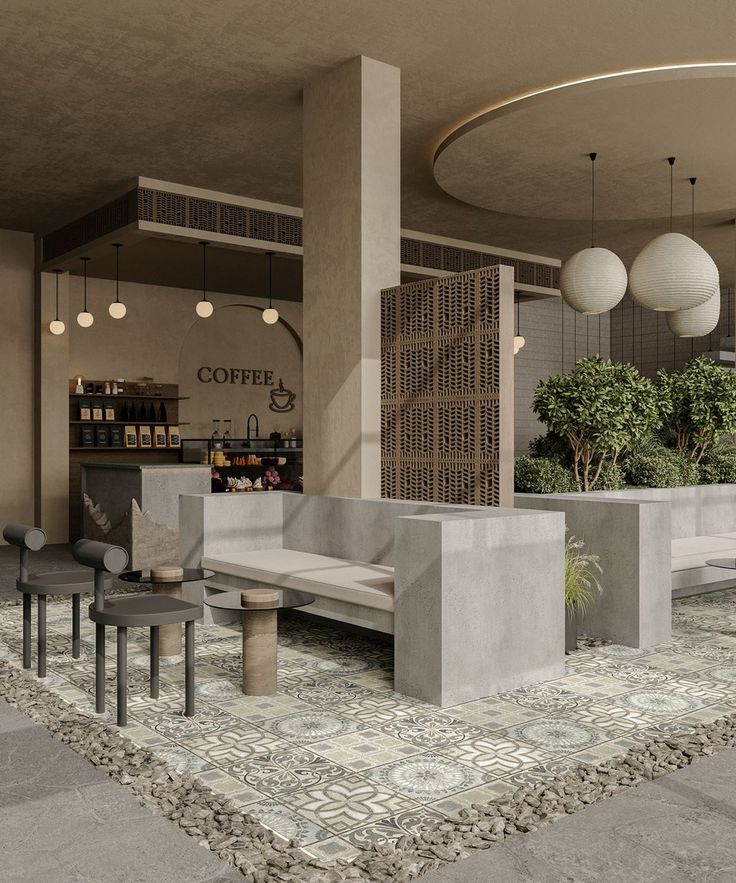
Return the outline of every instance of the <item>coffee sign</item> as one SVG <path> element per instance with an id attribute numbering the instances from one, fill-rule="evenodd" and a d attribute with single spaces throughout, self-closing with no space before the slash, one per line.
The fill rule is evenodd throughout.
<path id="1" fill-rule="evenodd" d="M 201 366 L 197 372 L 197 378 L 202 383 L 230 384 L 271 386 L 273 382 L 273 371 L 262 369 L 214 367 L 208 366 Z"/>

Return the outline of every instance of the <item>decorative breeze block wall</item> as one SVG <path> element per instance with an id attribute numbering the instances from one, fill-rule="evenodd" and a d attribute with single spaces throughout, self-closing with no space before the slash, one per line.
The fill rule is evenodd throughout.
<path id="1" fill-rule="evenodd" d="M 511 506 L 513 493 L 513 269 L 506 266 L 494 266 L 384 289 L 381 299 L 382 443 L 382 497 L 480 505 Z"/>

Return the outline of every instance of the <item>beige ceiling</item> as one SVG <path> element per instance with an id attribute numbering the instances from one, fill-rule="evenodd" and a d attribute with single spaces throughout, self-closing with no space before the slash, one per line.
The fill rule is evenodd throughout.
<path id="1" fill-rule="evenodd" d="M 522 217 L 511 201 L 491 211 L 461 202 L 444 192 L 433 179 L 432 155 L 440 139 L 457 121 L 499 100 L 538 87 L 601 72 L 668 63 L 736 59 L 736 4 L 731 0 L 538 0 L 329 0 L 253 2 L 242 0 L 101 3 L 97 0 L 0 0 L 0 226 L 43 232 L 73 218 L 134 176 L 143 175 L 295 205 L 301 204 L 301 87 L 316 76 L 359 53 L 399 66 L 402 71 L 403 227 L 564 258 L 587 243 L 587 221 L 549 218 L 543 201 L 535 214 L 527 191 Z M 602 222 L 599 237 L 628 260 L 662 225 L 651 219 Z M 734 229 L 726 223 L 736 206 L 728 206 L 704 219 L 700 240 L 716 256 L 724 276 L 733 275 Z M 622 113 L 616 129 L 620 144 L 636 134 L 642 120 Z M 533 151 L 528 162 L 513 166 L 515 176 L 534 181 L 539 174 Z M 543 132 L 517 133 L 522 150 L 528 140 L 543 141 Z M 588 182 L 568 188 L 573 204 L 579 203 Z M 570 150 L 606 152 L 606 144 L 582 147 L 571 138 Z M 731 120 L 731 106 L 716 107 L 711 119 Z M 691 124 L 684 113 L 675 125 L 685 130 Z M 466 186 L 474 184 L 475 172 L 468 168 Z"/>

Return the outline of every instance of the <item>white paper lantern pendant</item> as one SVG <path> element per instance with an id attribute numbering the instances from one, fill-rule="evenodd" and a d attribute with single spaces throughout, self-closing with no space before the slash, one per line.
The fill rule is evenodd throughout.
<path id="1" fill-rule="evenodd" d="M 679 337 L 690 338 L 706 336 L 714 330 L 719 322 L 721 301 L 720 284 L 719 279 L 709 299 L 702 304 L 691 309 L 668 312 L 666 316 L 666 322 L 671 332 Z M 695 189 L 696 177 L 690 177 L 691 189 L 691 238 L 695 242 Z"/>
<path id="2" fill-rule="evenodd" d="M 646 245 L 633 262 L 629 276 L 630 287 L 633 298 L 639 305 L 655 311 L 669 312 L 693 309 L 706 303 L 719 285 L 718 271 L 714 261 L 706 251 L 691 238 L 683 234 L 672 232 L 672 170 L 675 158 L 669 156 L 670 172 L 670 232 L 657 237 Z"/>
<path id="3" fill-rule="evenodd" d="M 591 246 L 576 253 L 563 264 L 560 274 L 560 289 L 563 299 L 573 310 L 584 315 L 596 315 L 611 310 L 621 301 L 626 291 L 627 283 L 627 274 L 625 266 L 618 256 L 608 249 L 595 246 L 595 165 L 596 153 L 590 153 L 591 167 Z"/>

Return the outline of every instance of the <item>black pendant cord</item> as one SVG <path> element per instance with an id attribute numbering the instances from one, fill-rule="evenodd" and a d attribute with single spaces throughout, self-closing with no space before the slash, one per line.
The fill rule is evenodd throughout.
<path id="1" fill-rule="evenodd" d="M 199 243 L 202 247 L 202 300 L 207 302 L 207 296 L 206 292 L 207 286 L 207 260 L 206 256 L 207 252 L 207 248 L 211 243 L 208 241 L 201 241 Z"/>
<path id="2" fill-rule="evenodd" d="M 81 257 L 80 259 L 83 263 L 84 272 L 83 276 L 84 282 L 83 281 L 84 289 L 84 307 L 83 312 L 88 312 L 87 307 L 87 264 L 91 258 L 88 257 Z"/>
<path id="3" fill-rule="evenodd" d="M 589 155 L 591 162 L 591 248 L 595 247 L 595 161 L 598 154 L 592 151 Z"/>
<path id="4" fill-rule="evenodd" d="M 624 358 L 624 321 L 623 302 L 620 308 L 620 360 L 623 364 Z"/>
<path id="5" fill-rule="evenodd" d="M 112 245 L 116 250 L 116 297 L 115 302 L 119 304 L 119 260 L 120 248 L 122 247 L 122 243 L 116 243 Z"/>
<path id="6" fill-rule="evenodd" d="M 589 314 L 586 318 L 586 357 L 590 357 L 590 345 L 589 341 L 590 333 L 590 318 Z"/>
<path id="7" fill-rule="evenodd" d="M 56 275 L 56 290 L 55 294 L 56 306 L 55 321 L 60 321 L 59 318 L 59 274 L 63 271 L 60 269 L 55 269 L 54 272 Z"/>
<path id="8" fill-rule="evenodd" d="M 676 158 L 674 157 L 668 157 L 668 162 L 670 166 L 670 219 L 669 232 L 672 233 L 673 231 L 673 169 Z"/>
<path id="9" fill-rule="evenodd" d="M 275 252 L 266 252 L 268 259 L 268 287 L 269 305 L 269 309 L 272 309 L 272 259 Z"/>

